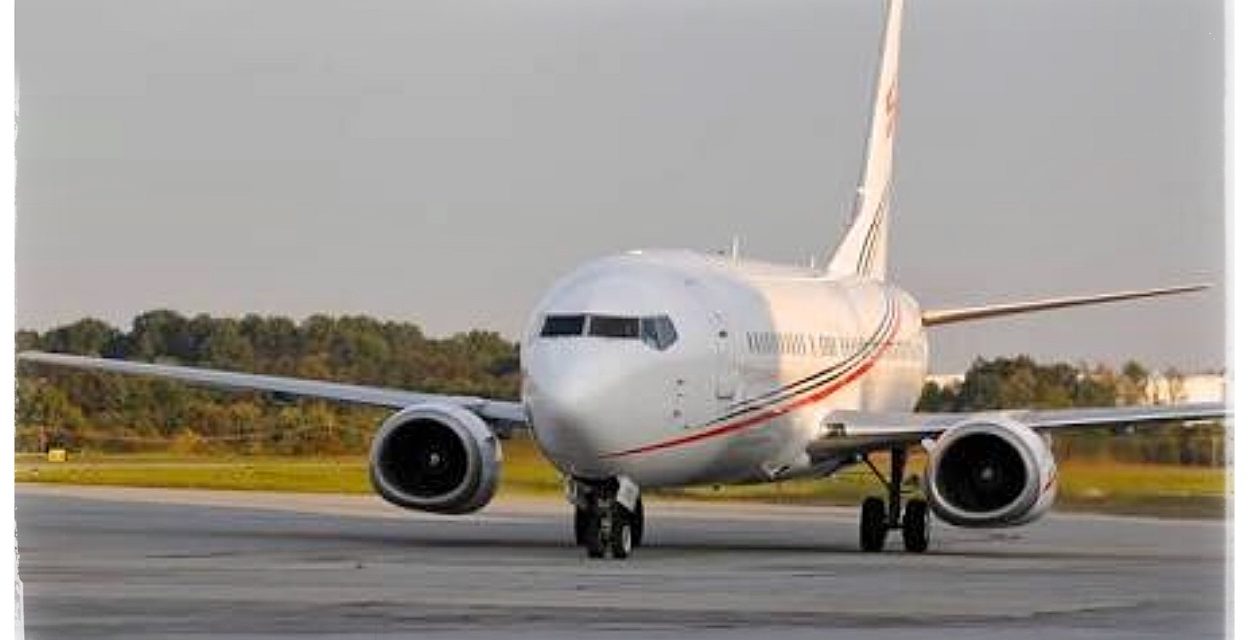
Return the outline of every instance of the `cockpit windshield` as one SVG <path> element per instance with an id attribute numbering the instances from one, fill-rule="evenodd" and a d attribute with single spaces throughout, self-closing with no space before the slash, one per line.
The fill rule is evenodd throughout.
<path id="1" fill-rule="evenodd" d="M 579 336 L 583 334 L 586 317 L 585 315 L 551 315 L 546 317 L 540 335 L 544 337 Z"/>
<path id="2" fill-rule="evenodd" d="M 622 338 L 629 339 L 638 338 L 640 334 L 640 319 L 634 317 L 590 316 L 588 334 L 591 336 L 613 338 Z"/>
<path id="3" fill-rule="evenodd" d="M 639 340 L 656 350 L 665 350 L 677 341 L 678 335 L 674 325 L 667 315 L 641 317 L 613 316 L 585 314 L 552 314 L 545 318 L 539 334 L 542 338 L 581 337 L 595 337 L 617 339 Z"/>

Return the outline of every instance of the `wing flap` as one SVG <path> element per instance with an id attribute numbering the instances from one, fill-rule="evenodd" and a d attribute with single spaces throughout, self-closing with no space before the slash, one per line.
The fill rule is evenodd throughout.
<path id="1" fill-rule="evenodd" d="M 395 389 L 258 374 L 252 374 L 183 366 L 147 363 L 63 354 L 36 352 L 23 352 L 18 354 L 19 361 L 55 366 L 170 379 L 195 385 L 237 391 L 258 391 L 298 397 L 316 398 L 334 401 L 399 409 L 416 404 L 435 401 L 446 402 L 466 408 L 492 421 L 520 424 L 527 422 L 523 409 L 518 403 L 473 397 L 430 394 Z"/>

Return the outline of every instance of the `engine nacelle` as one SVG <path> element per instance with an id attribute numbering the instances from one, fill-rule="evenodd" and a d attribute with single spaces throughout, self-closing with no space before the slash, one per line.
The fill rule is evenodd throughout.
<path id="1" fill-rule="evenodd" d="M 431 403 L 408 407 L 394 414 L 384 421 L 374 436 L 370 453 L 370 477 L 375 490 L 386 500 L 404 508 L 448 514 L 467 513 L 481 508 L 492 498 L 497 488 L 502 454 L 496 436 L 478 415 L 451 404 Z"/>
<path id="2" fill-rule="evenodd" d="M 1052 506 L 1057 487 L 1057 470 L 1048 442 L 1034 430 L 1006 417 L 981 417 L 956 425 L 941 435 L 929 452 L 929 462 L 925 478 L 925 487 L 933 512 L 946 522 L 964 527 L 1000 527 L 1021 525 L 1039 518 Z"/>

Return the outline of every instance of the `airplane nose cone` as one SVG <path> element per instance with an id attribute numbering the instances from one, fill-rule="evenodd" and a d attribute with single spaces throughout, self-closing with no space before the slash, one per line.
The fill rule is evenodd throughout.
<path id="1" fill-rule="evenodd" d="M 544 374 L 531 373 L 530 386 L 532 407 L 554 422 L 571 425 L 585 422 L 588 417 L 587 408 L 591 405 L 598 392 L 594 372 L 583 370 L 583 367 L 566 367 L 561 371 L 554 371 Z"/>
<path id="2" fill-rule="evenodd" d="M 613 377 L 610 361 L 605 362 L 591 354 L 579 353 L 572 357 L 568 354 L 546 353 L 535 358 L 527 364 L 526 391 L 527 402 L 534 421 L 534 433 L 545 453 L 565 471 L 581 476 L 598 476 L 609 472 L 600 459 L 600 455 L 621 445 L 619 440 L 627 431 L 624 426 L 613 422 L 628 413 L 620 405 L 623 400 Z"/>
<path id="3" fill-rule="evenodd" d="M 535 433 L 544 449 L 562 460 L 581 459 L 596 456 L 596 445 L 591 426 L 594 421 L 593 408 L 601 391 L 599 377 L 590 367 L 564 362 L 561 366 L 548 368 L 536 367 L 529 370 L 527 384 L 529 406 L 535 422 Z"/>

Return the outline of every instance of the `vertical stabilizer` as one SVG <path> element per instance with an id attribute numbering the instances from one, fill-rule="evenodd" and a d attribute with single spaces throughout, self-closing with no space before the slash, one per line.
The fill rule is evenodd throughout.
<path id="1" fill-rule="evenodd" d="M 828 275 L 838 277 L 853 275 L 879 280 L 885 277 L 887 246 L 887 236 L 893 164 L 893 152 L 898 106 L 898 67 L 903 0 L 887 0 L 887 12 L 864 163 L 852 220 L 843 238 L 826 267 Z"/>

